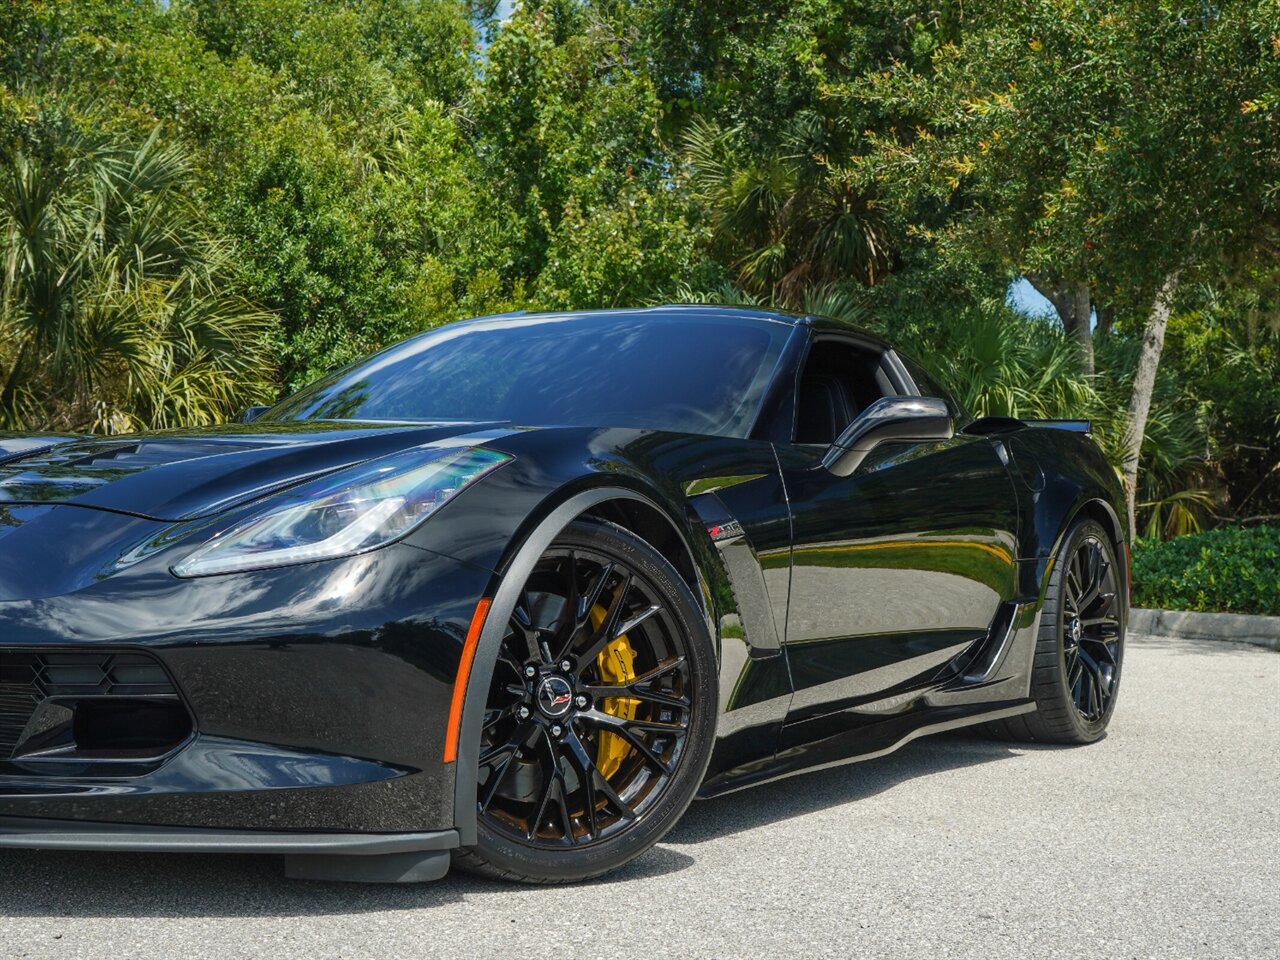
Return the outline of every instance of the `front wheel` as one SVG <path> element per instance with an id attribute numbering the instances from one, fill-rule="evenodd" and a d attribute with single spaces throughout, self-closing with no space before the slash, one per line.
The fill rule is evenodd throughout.
<path id="1" fill-rule="evenodd" d="M 1103 737 L 1115 707 L 1123 657 L 1125 619 L 1121 611 L 1120 569 L 1109 533 L 1096 521 L 1084 519 L 1072 526 L 1054 562 L 1043 606 L 1030 690 L 1037 704 L 1037 712 L 990 724 L 988 730 L 995 735 L 1015 740 L 1071 744 L 1089 744 Z"/>
<path id="2" fill-rule="evenodd" d="M 460 867 L 503 879 L 548 883 L 582 880 L 608 872 L 646 851 L 670 829 L 691 802 L 709 761 L 715 722 L 716 676 L 714 652 L 694 596 L 671 564 L 651 546 L 619 526 L 579 520 L 565 529 L 537 562 L 510 617 L 490 685 L 483 724 L 477 783 L 477 845 L 456 855 Z"/>

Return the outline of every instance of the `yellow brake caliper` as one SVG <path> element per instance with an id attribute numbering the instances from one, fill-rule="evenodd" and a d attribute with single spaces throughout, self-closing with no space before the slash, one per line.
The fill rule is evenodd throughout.
<path id="1" fill-rule="evenodd" d="M 627 685 L 637 677 L 634 667 L 635 652 L 627 636 L 622 635 L 608 645 L 598 656 L 597 663 L 602 682 L 607 685 Z M 596 765 L 603 777 L 607 780 L 617 772 L 633 748 L 622 736 L 606 731 L 599 732 Z M 627 720 L 634 720 L 640 701 L 632 698 L 615 697 L 602 700 L 599 706 L 603 712 Z M 596 605 L 591 612 L 592 628 L 599 628 L 606 615 L 605 608 Z"/>

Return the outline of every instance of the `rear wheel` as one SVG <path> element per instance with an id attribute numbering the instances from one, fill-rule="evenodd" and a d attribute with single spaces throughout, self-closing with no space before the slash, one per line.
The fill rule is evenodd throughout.
<path id="1" fill-rule="evenodd" d="M 714 728 L 715 680 L 714 653 L 693 595 L 670 563 L 649 545 L 622 528 L 606 523 L 574 522 L 554 541 L 535 566 L 510 617 L 489 689 L 480 748 L 477 790 L 478 843 L 457 855 L 459 866 L 492 876 L 531 882 L 565 882 L 597 876 L 630 861 L 658 841 L 687 808 L 706 770 Z"/>
<path id="2" fill-rule="evenodd" d="M 1110 534 L 1096 521 L 1085 519 L 1074 524 L 1055 559 L 1042 613 L 1033 671 L 1031 691 L 1038 708 L 1036 713 L 1014 717 L 987 726 L 989 733 L 1014 740 L 1074 744 L 1093 743 L 1104 734 L 1115 706 L 1123 658 L 1124 630 L 1119 583 L 1120 571 Z"/>

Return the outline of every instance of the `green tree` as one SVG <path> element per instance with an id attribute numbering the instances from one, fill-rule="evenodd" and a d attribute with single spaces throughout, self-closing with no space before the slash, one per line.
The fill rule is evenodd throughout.
<path id="1" fill-rule="evenodd" d="M 77 128 L 68 121 L 41 117 L 26 139 L 0 157 L 0 240 L 4 269 L 0 284 L 0 375 L 0 420 L 7 428 L 120 430 L 222 421 L 263 394 L 268 365 L 262 336 L 267 318 L 259 310 L 221 289 L 230 254 L 225 244 L 211 237 L 189 200 L 190 170 L 187 157 L 176 145 L 161 143 L 158 129 L 140 144 Z"/>
<path id="2" fill-rule="evenodd" d="M 679 282 L 708 272 L 698 245 L 703 234 L 676 179 L 675 158 L 661 134 L 663 111 L 653 82 L 637 58 L 638 36 L 624 16 L 611 17 L 593 5 L 563 1 L 521 5 L 490 45 L 469 109 L 481 179 L 512 226 L 503 275 L 523 279 L 539 305 L 598 307 L 636 302 L 657 290 L 673 290 Z"/>
<path id="3" fill-rule="evenodd" d="M 964 33 L 937 49 L 927 70 L 905 65 L 831 88 L 832 95 L 857 103 L 870 99 L 914 122 L 877 136 L 862 168 L 867 178 L 900 199 L 899 215 L 916 219 L 916 229 L 956 256 L 995 250 L 1008 265 L 1071 302 L 1072 323 L 1088 371 L 1092 346 L 1083 304 L 1114 308 L 1119 325 L 1141 340 L 1128 407 L 1123 468 L 1133 520 L 1138 468 L 1165 331 L 1183 286 L 1195 278 L 1213 279 L 1227 262 L 1249 257 L 1275 223 L 1280 146 L 1273 121 L 1280 64 L 1280 21 L 1275 3 L 1167 4 L 1086 0 L 1020 0 L 1015 4 L 966 4 Z"/>
<path id="4" fill-rule="evenodd" d="M 827 287 L 844 279 L 872 285 L 888 271 L 890 256 L 888 229 L 874 199 L 856 181 L 852 171 L 840 161 L 848 153 L 847 138 L 816 114 L 801 114 L 791 122 L 788 135 L 773 154 L 760 158 L 741 148 L 741 128 L 724 131 L 702 119 L 694 119 L 684 137 L 685 156 L 691 168 L 694 193 L 706 205 L 716 245 L 745 291 L 772 295 L 784 304 L 799 305 L 807 289 Z"/>

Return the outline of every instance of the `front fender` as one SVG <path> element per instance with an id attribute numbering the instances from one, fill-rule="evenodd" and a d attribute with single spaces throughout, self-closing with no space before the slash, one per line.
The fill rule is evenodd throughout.
<path id="1" fill-rule="evenodd" d="M 492 599 L 478 639 L 466 683 L 455 765 L 455 822 L 463 847 L 477 842 L 475 792 L 483 718 L 489 684 L 508 622 L 517 604 L 520 593 L 538 560 L 564 528 L 576 518 L 602 503 L 623 499 L 643 503 L 654 509 L 659 509 L 654 502 L 628 487 L 600 485 L 573 493 L 544 514 L 523 540 L 511 550 L 491 593 Z M 717 636 L 713 620 L 704 604 L 707 628 L 713 638 Z"/>

